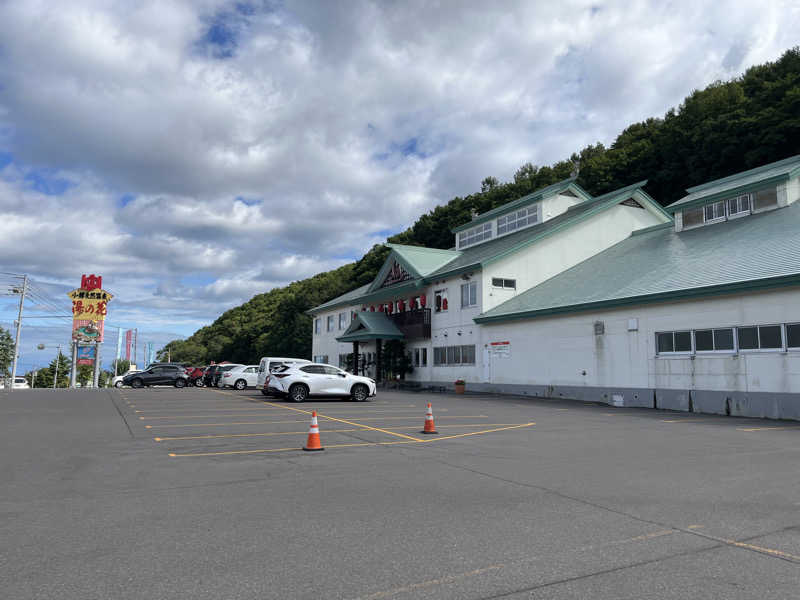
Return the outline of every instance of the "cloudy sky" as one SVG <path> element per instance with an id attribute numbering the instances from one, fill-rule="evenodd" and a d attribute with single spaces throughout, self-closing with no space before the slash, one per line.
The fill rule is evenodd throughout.
<path id="1" fill-rule="evenodd" d="M 78 286 L 81 273 L 98 273 L 117 296 L 110 307 L 110 326 L 139 327 L 141 340 L 165 341 L 189 333 L 250 296 L 356 259 L 372 245 L 409 226 L 422 213 L 456 195 L 474 192 L 488 174 L 506 181 L 522 163 L 549 164 L 592 142 L 609 143 L 626 124 L 663 113 L 695 88 L 740 74 L 748 66 L 775 59 L 798 40 L 800 13 L 797 2 L 688 1 L 562 2 L 374 1 L 75 1 L 67 3 L 0 1 L 0 272 L 31 274 L 44 301 L 30 306 L 31 315 L 68 313 L 67 291 Z M 29 344 L 67 341 L 67 324 L 56 319 L 25 322 L 23 368 L 46 362 L 49 351 L 35 352 Z M 13 297 L 0 295 L 0 326 L 11 327 Z M 9 276 L 0 276 L 3 293 Z"/>

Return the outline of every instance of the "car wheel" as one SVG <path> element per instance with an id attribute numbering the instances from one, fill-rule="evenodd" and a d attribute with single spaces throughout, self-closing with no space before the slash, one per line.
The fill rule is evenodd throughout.
<path id="1" fill-rule="evenodd" d="M 353 400 L 360 402 L 366 401 L 369 395 L 369 390 L 367 386 L 363 384 L 356 384 L 351 391 L 351 396 Z"/>
<path id="2" fill-rule="evenodd" d="M 204 381 L 200 378 L 196 380 L 195 381 L 194 383 L 196 387 L 200 387 L 201 388 L 205 386 L 205 385 Z"/>
<path id="3" fill-rule="evenodd" d="M 242 390 L 246 389 L 247 385 L 246 381 L 242 379 L 235 381 L 234 388 L 237 390 Z"/>
<path id="4" fill-rule="evenodd" d="M 180 378 L 176 379 L 175 384 L 174 384 L 176 388 L 182 388 L 186 386 L 186 382 L 183 378 Z"/>
<path id="5" fill-rule="evenodd" d="M 307 387 L 303 384 L 293 384 L 289 390 L 289 397 L 292 401 L 297 402 L 301 402 L 305 401 L 308 396 L 309 391 Z"/>
<path id="6" fill-rule="evenodd" d="M 139 378 L 132 380 L 131 384 L 133 388 L 142 388 L 143 386 L 143 380 Z"/>
<path id="7" fill-rule="evenodd" d="M 121 388 L 123 385 L 122 381 L 119 381 L 114 384 L 115 389 L 116 388 Z"/>

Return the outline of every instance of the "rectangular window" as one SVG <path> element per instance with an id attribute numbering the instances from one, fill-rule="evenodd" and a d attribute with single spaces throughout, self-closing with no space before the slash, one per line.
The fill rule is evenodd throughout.
<path id="1" fill-rule="evenodd" d="M 420 349 L 415 347 L 413 356 L 414 356 L 413 364 L 416 368 L 420 366 Z"/>
<path id="2" fill-rule="evenodd" d="M 316 334 L 319 334 L 321 330 L 321 320 L 320 318 L 316 318 L 314 324 L 314 330 Z"/>
<path id="3" fill-rule="evenodd" d="M 342 330 L 346 328 L 347 324 L 347 313 L 345 312 L 341 312 L 343 313 L 339 313 L 339 330 Z"/>
<path id="4" fill-rule="evenodd" d="M 327 331 L 330 332 L 334 330 L 334 316 L 330 314 L 327 318 Z"/>
<path id="5" fill-rule="evenodd" d="M 492 286 L 495 287 L 509 289 L 516 289 L 516 279 L 492 278 Z"/>
<path id="6" fill-rule="evenodd" d="M 727 204 L 728 214 L 730 216 L 735 216 L 749 214 L 750 210 L 750 194 L 744 194 L 728 200 Z"/>
<path id="7" fill-rule="evenodd" d="M 709 222 L 724 219 L 726 215 L 725 210 L 725 201 L 721 201 L 709 204 L 704 207 L 705 213 L 705 222 Z"/>
<path id="8" fill-rule="evenodd" d="M 767 325 L 763 326 L 742 327 L 738 328 L 738 334 L 739 348 L 742 350 L 756 350 L 760 349 L 769 350 L 781 350 L 783 346 L 781 327 L 780 325 Z"/>
<path id="9" fill-rule="evenodd" d="M 465 308 L 475 306 L 477 305 L 477 282 L 474 281 L 461 285 L 461 308 Z"/>
<path id="10" fill-rule="evenodd" d="M 434 312 L 443 312 L 448 310 L 447 289 L 437 290 L 434 295 Z"/>
<path id="11" fill-rule="evenodd" d="M 422 348 L 422 352 L 421 365 L 423 367 L 427 366 L 427 348 Z"/>
<path id="12" fill-rule="evenodd" d="M 800 324 L 787 324 L 786 326 L 787 348 L 796 349 L 800 349 Z"/>
<path id="13" fill-rule="evenodd" d="M 684 229 L 697 226 L 704 224 L 704 212 L 703 208 L 698 208 L 696 209 L 684 210 L 682 214 L 682 221 Z"/>
<path id="14" fill-rule="evenodd" d="M 730 351 L 734 350 L 733 335 L 733 328 L 725 328 L 723 329 L 717 329 L 699 330 L 695 331 L 695 348 L 697 352 Z"/>
<path id="15" fill-rule="evenodd" d="M 657 346 L 657 351 L 659 354 L 668 353 L 690 353 L 692 349 L 691 346 L 691 331 L 677 331 L 675 332 L 662 332 L 656 334 Z"/>
<path id="16" fill-rule="evenodd" d="M 458 346 L 438 347 L 434 348 L 434 366 L 454 365 L 466 365 L 475 364 L 475 345 Z M 422 348 L 422 366 L 426 366 L 427 362 L 427 349 Z"/>
<path id="17" fill-rule="evenodd" d="M 767 189 L 761 190 L 754 194 L 753 205 L 753 210 L 758 211 L 773 208 L 777 206 L 777 187 L 772 187 Z"/>
<path id="18" fill-rule="evenodd" d="M 475 364 L 475 345 L 465 345 L 461 347 L 461 360 L 462 364 Z"/>
<path id="19" fill-rule="evenodd" d="M 489 222 L 459 233 L 458 240 L 458 244 L 459 248 L 470 246 L 492 238 L 492 224 Z"/>
<path id="20" fill-rule="evenodd" d="M 497 221 L 497 234 L 499 235 L 512 232 L 525 227 L 536 224 L 539 220 L 539 204 L 535 205 L 498 218 Z"/>

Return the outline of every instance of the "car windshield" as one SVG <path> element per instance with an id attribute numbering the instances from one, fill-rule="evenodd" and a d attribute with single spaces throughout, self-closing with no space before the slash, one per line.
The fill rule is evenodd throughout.
<path id="1" fill-rule="evenodd" d="M 227 365 L 218 368 L 219 371 L 229 371 L 238 366 L 239 365 Z"/>

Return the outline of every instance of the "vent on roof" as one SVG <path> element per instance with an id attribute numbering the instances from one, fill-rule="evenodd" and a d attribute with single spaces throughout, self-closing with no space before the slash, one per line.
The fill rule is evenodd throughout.
<path id="1" fill-rule="evenodd" d="M 632 198 L 630 198 L 620 203 L 623 205 L 641 209 L 645 208 L 635 200 Z"/>

